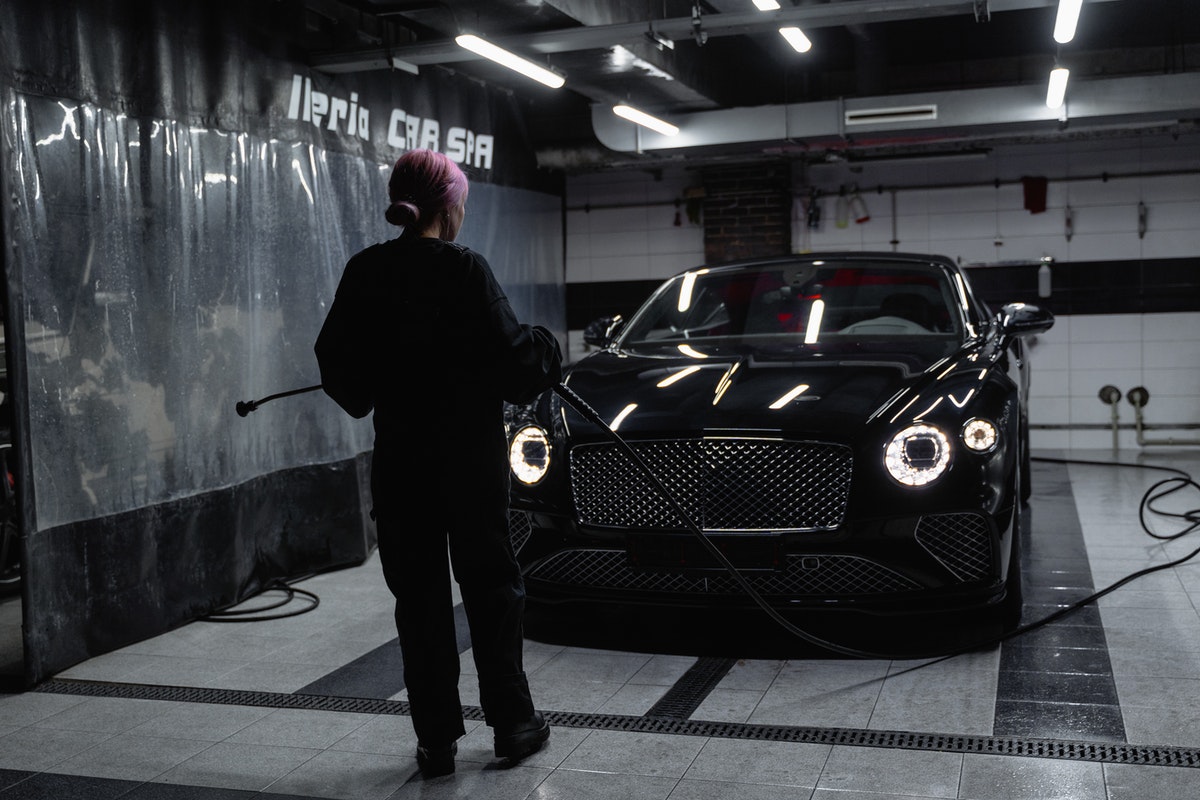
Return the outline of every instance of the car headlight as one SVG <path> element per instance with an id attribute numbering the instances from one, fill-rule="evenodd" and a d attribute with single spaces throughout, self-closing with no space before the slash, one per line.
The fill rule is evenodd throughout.
<path id="1" fill-rule="evenodd" d="M 968 421 L 964 426 L 962 436 L 964 443 L 970 450 L 980 453 L 985 453 L 994 449 L 998 441 L 998 430 L 989 420 L 975 418 Z"/>
<path id="2" fill-rule="evenodd" d="M 950 441 L 938 428 L 928 425 L 913 425 L 896 434 L 887 447 L 885 454 L 885 464 L 888 471 L 895 480 L 907 486 L 923 486 L 935 480 L 947 469 L 950 456 Z"/>
<path id="3" fill-rule="evenodd" d="M 528 485 L 534 485 L 542 480 L 549 468 L 551 447 L 546 432 L 538 426 L 528 425 L 518 430 L 511 440 L 509 450 L 509 463 L 514 476 L 521 482 Z"/>

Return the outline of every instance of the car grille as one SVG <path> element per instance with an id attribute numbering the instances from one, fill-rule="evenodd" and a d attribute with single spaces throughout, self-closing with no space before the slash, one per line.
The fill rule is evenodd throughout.
<path id="1" fill-rule="evenodd" d="M 842 524 L 851 480 L 852 454 L 849 448 L 837 444 L 737 438 L 709 438 L 689 440 L 661 440 L 630 443 L 634 450 L 696 524 L 706 531 L 791 531 L 836 529 Z M 570 466 L 572 489 L 580 523 L 588 525 L 637 529 L 675 529 L 688 527 L 675 509 L 638 466 L 614 444 L 577 445 L 571 452 Z"/>
<path id="2" fill-rule="evenodd" d="M 964 582 L 984 579 L 992 573 L 993 560 L 990 531 L 986 519 L 975 512 L 951 514 L 922 516 L 917 526 L 915 537 L 921 546 L 959 579 Z"/>
<path id="3" fill-rule="evenodd" d="M 710 575 L 685 575 L 661 572 L 643 572 L 630 569 L 623 550 L 575 549 L 559 552 L 536 564 L 527 576 L 528 579 L 582 588 L 702 595 L 745 594 L 741 586 L 729 573 L 715 572 Z M 918 584 L 895 571 L 862 557 L 846 555 L 789 555 L 782 570 L 769 572 L 743 571 L 743 575 L 757 592 L 763 595 L 814 596 L 868 595 L 899 592 L 920 589 Z"/>
<path id="4" fill-rule="evenodd" d="M 510 510 L 508 515 L 510 539 L 514 553 L 519 553 L 530 537 L 532 532 L 532 522 L 531 517 L 526 511 Z"/>

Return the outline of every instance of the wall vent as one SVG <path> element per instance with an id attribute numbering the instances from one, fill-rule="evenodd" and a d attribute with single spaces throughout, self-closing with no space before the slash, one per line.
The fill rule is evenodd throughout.
<path id="1" fill-rule="evenodd" d="M 890 123 L 910 121 L 929 121 L 937 119 L 937 104 L 924 104 L 919 105 L 884 108 L 845 110 L 844 121 L 847 126 L 858 125 Z"/>

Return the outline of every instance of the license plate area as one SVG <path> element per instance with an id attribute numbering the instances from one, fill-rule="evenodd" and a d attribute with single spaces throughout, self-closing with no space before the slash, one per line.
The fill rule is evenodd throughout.
<path id="1" fill-rule="evenodd" d="M 625 544 L 630 569 L 646 572 L 668 572 L 682 574 L 707 574 L 726 571 L 725 567 L 707 550 L 694 534 L 629 534 Z M 774 572 L 783 566 L 782 537 L 775 534 L 744 534 L 732 535 L 710 534 L 706 536 L 728 560 L 740 571 Z"/>

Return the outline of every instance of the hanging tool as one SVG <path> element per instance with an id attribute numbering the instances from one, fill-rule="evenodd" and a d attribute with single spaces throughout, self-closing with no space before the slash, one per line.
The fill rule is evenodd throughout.
<path id="1" fill-rule="evenodd" d="M 854 217 L 856 224 L 863 224 L 870 220 L 870 215 L 867 209 L 865 202 L 860 195 L 857 184 L 852 184 L 849 199 L 849 208 Z"/>

